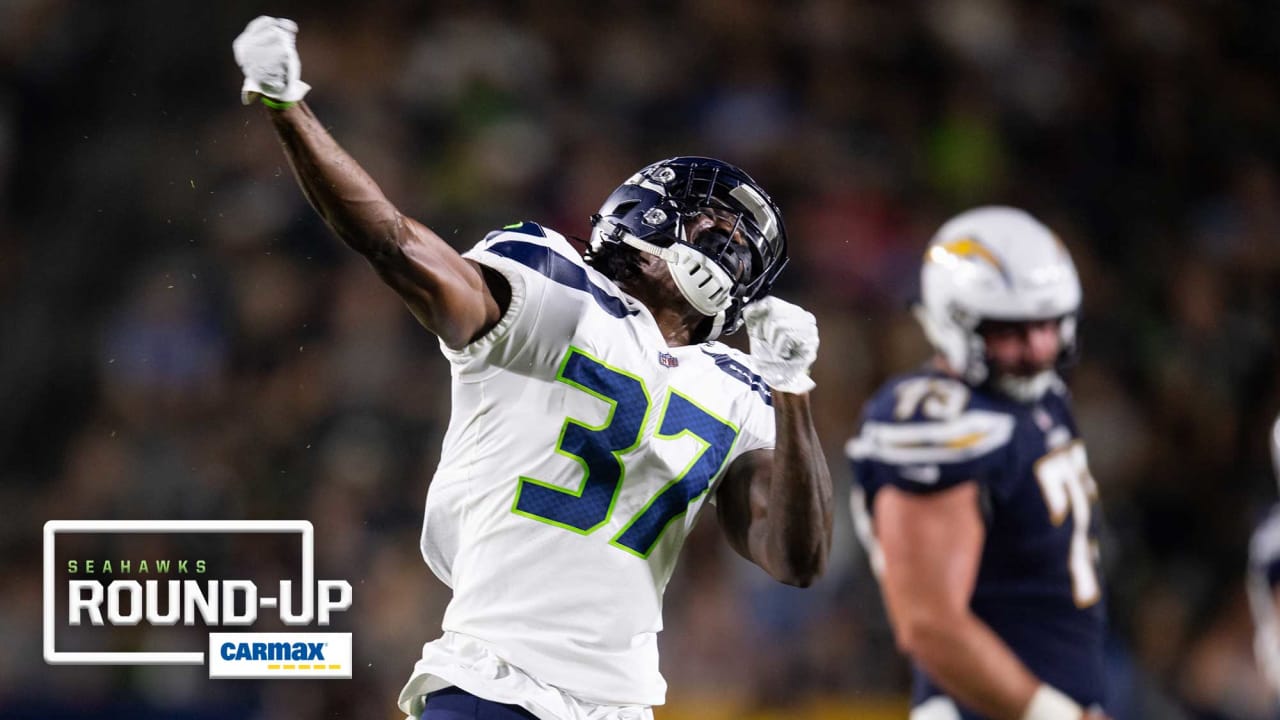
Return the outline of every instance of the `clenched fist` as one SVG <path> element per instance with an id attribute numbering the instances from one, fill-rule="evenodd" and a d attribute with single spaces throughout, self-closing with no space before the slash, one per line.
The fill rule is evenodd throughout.
<path id="1" fill-rule="evenodd" d="M 750 354 L 759 373 L 768 385 L 775 390 L 791 393 L 807 393 L 816 385 L 809 376 L 809 369 L 816 358 L 819 340 L 815 317 L 798 306 L 774 297 L 766 297 L 745 307 L 743 315 L 750 343 Z"/>
<path id="2" fill-rule="evenodd" d="M 233 42 L 233 54 L 245 77 L 242 89 L 242 102 L 249 105 L 255 94 L 283 103 L 293 103 L 302 99 L 311 87 L 300 79 L 301 65 L 296 48 L 295 37 L 298 29 L 293 20 L 260 16 L 250 22 L 245 29 Z"/>

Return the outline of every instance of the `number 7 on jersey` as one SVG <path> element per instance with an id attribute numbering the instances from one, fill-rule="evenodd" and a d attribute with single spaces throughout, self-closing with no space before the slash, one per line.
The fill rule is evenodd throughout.
<path id="1" fill-rule="evenodd" d="M 609 410 L 603 423 L 595 427 L 570 417 L 565 419 L 555 453 L 574 459 L 583 469 L 584 480 L 576 491 L 564 489 L 521 475 L 512 512 L 584 535 L 604 525 L 610 518 L 627 472 L 622 456 L 640 445 L 652 402 L 641 378 L 610 366 L 576 348 L 571 348 L 557 373 L 557 379 L 609 404 Z M 689 436 L 702 447 L 681 473 L 663 486 L 609 543 L 643 559 L 650 554 L 668 525 L 686 511 L 689 504 L 706 492 L 713 477 L 720 471 L 736 440 L 739 429 L 672 389 L 664 404 L 655 442 Z"/>

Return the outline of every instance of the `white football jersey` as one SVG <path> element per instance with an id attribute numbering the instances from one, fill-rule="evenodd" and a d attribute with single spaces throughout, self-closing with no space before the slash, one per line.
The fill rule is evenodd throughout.
<path id="1" fill-rule="evenodd" d="M 562 236 L 531 222 L 492 234 L 465 255 L 504 274 L 513 290 L 509 310 L 490 333 L 460 351 L 443 348 L 452 365 L 452 413 L 439 465 L 428 494 L 421 547 L 428 566 L 454 593 L 442 622 L 446 637 L 473 639 L 528 676 L 586 702 L 615 706 L 662 704 L 666 687 L 658 668 L 656 636 L 661 627 L 662 596 L 682 544 L 726 468 L 745 451 L 774 447 L 775 427 L 768 386 L 751 370 L 749 357 L 720 343 L 668 348 L 649 310 L 585 263 Z M 447 641 L 428 643 L 415 675 L 433 675 L 483 697 L 483 688 L 468 687 L 465 673 L 451 671 Z"/>

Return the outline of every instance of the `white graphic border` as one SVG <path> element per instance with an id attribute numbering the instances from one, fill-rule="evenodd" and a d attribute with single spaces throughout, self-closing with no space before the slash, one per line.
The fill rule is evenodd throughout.
<path id="1" fill-rule="evenodd" d="M 256 533 L 300 533 L 302 542 L 302 578 L 303 607 L 313 607 L 315 589 L 314 572 L 314 531 L 310 520 L 114 520 L 50 520 L 44 526 L 43 606 L 43 651 L 45 662 L 54 665 L 201 665 L 205 663 L 205 652 L 60 652 L 55 650 L 55 634 L 56 622 L 54 537 L 59 533 L 219 533 L 233 534 Z"/>

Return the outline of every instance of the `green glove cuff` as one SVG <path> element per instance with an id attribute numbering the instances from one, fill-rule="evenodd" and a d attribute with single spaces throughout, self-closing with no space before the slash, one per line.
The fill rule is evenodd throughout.
<path id="1" fill-rule="evenodd" d="M 297 104 L 296 102 L 283 102 L 271 99 L 263 95 L 260 98 L 262 104 L 271 109 L 276 110 L 285 110 Z"/>

